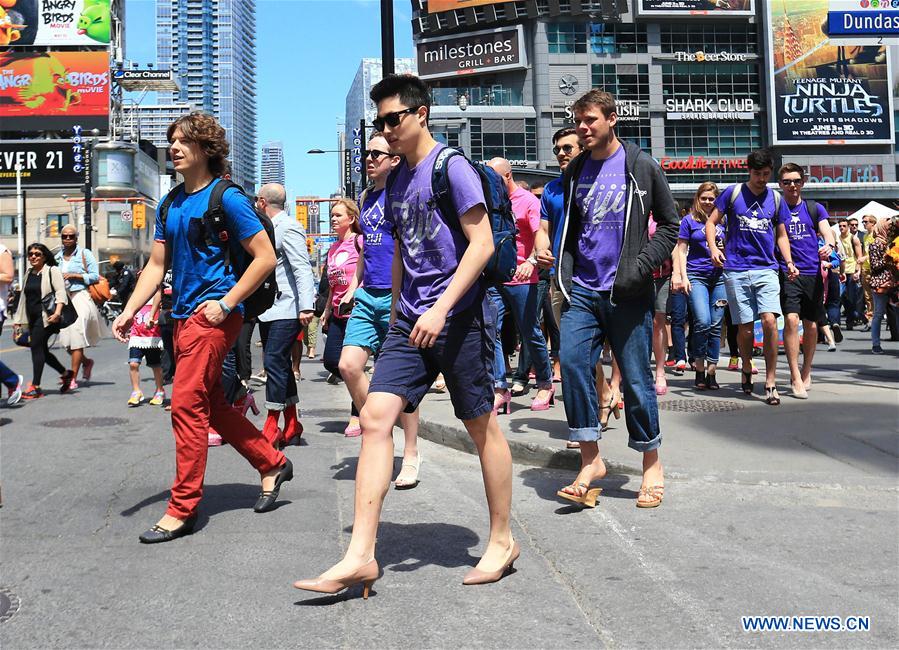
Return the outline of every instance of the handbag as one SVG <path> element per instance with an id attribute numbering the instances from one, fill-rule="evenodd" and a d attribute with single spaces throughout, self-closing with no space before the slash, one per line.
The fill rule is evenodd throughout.
<path id="1" fill-rule="evenodd" d="M 111 299 L 111 293 L 108 280 L 101 274 L 97 283 L 88 285 L 87 288 L 92 299 L 98 306 L 102 305 L 107 301 Z M 88 269 L 84 250 L 82 250 L 82 261 L 85 273 L 87 273 Z"/>
<path id="2" fill-rule="evenodd" d="M 48 328 L 53 332 L 57 332 L 70 326 L 75 323 L 78 318 L 78 313 L 70 301 L 64 305 L 60 315 L 60 320 L 56 323 L 50 324 Z M 51 291 L 48 295 L 43 297 L 41 301 L 44 309 L 48 316 L 54 314 L 56 309 L 56 303 L 55 292 L 53 284 L 52 273 L 50 277 Z"/>
<path id="3" fill-rule="evenodd" d="M 24 347 L 30 347 L 30 332 L 27 327 L 19 325 L 15 325 L 13 331 L 13 341 L 16 345 Z"/>

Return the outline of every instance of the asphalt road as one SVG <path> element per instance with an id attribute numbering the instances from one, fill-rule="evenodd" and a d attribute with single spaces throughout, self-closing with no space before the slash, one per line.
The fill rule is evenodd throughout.
<path id="1" fill-rule="evenodd" d="M 3 648 L 339 648 L 797 647 L 899 647 L 899 509 L 896 458 L 845 477 L 807 473 L 799 460 L 788 479 L 773 481 L 756 474 L 683 473 L 668 481 L 664 505 L 652 511 L 633 507 L 640 478 L 623 474 L 607 477 L 598 508 L 584 511 L 556 499 L 554 491 L 574 477 L 571 472 L 515 465 L 513 499 L 514 533 L 523 550 L 514 574 L 491 586 L 464 587 L 461 578 L 478 557 L 488 529 L 477 457 L 424 441 L 422 482 L 415 490 L 389 492 L 379 533 L 378 558 L 385 574 L 365 602 L 358 587 L 341 596 L 320 598 L 291 588 L 294 579 L 314 576 L 339 558 L 350 536 L 354 470 L 360 439 L 344 439 L 346 391 L 326 383 L 319 363 L 305 364 L 301 395 L 306 431 L 303 446 L 288 449 L 297 477 L 282 490 L 279 509 L 261 516 L 251 511 L 259 486 L 253 469 L 228 446 L 211 449 L 198 531 L 168 545 L 144 546 L 136 538 L 162 514 L 174 467 L 173 442 L 165 411 L 150 406 L 128 409 L 126 349 L 106 340 L 96 352 L 95 382 L 71 395 L 51 395 L 18 408 L 0 409 L 3 506 L 0 510 L 1 588 L 19 608 L 0 625 Z M 870 630 L 862 632 L 743 632 L 740 617 L 754 615 L 869 616 Z M 12 350 L 5 332 L 0 349 L 6 363 L 24 369 L 28 354 Z M 763 411 L 747 420 L 746 427 L 765 428 Z M 897 406 L 895 394 L 882 390 L 884 407 Z"/>

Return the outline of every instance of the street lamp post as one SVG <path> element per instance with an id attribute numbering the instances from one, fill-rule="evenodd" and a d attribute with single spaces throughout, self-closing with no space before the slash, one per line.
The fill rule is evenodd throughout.
<path id="1" fill-rule="evenodd" d="M 393 0 L 381 0 L 381 34 L 382 56 L 382 73 L 384 77 L 395 72 L 395 66 L 393 16 Z"/>
<path id="2" fill-rule="evenodd" d="M 317 148 L 307 150 L 307 154 L 316 155 L 330 153 L 336 153 L 344 157 L 344 163 L 347 163 L 346 158 L 349 153 L 349 149 L 324 150 Z M 354 198 L 355 194 L 355 183 L 349 180 L 347 180 L 344 185 L 344 195 L 349 198 Z"/>
<path id="3" fill-rule="evenodd" d="M 100 134 L 98 129 L 93 129 L 91 133 L 93 137 L 86 138 L 85 157 L 84 186 L 83 190 L 85 206 L 84 224 L 85 230 L 85 237 L 84 242 L 85 248 L 92 249 L 92 232 L 93 228 L 92 219 L 92 161 L 96 136 Z"/>

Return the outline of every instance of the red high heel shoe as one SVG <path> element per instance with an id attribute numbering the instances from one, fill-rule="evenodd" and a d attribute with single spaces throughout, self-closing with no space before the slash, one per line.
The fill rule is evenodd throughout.
<path id="1" fill-rule="evenodd" d="M 253 394 L 248 392 L 244 397 L 237 400 L 233 406 L 240 411 L 243 416 L 245 416 L 248 410 L 252 409 L 254 415 L 259 415 L 260 411 L 253 396 Z"/>
<path id="2" fill-rule="evenodd" d="M 530 408 L 533 411 L 544 411 L 549 409 L 554 403 L 555 387 L 550 387 L 548 398 L 544 399 L 537 397 L 533 400 Z"/>
<path id="3" fill-rule="evenodd" d="M 503 389 L 501 393 L 495 393 L 494 400 L 494 406 L 493 410 L 496 415 L 503 414 L 510 414 L 511 392 L 507 389 Z M 498 397 L 500 401 L 496 401 Z"/>

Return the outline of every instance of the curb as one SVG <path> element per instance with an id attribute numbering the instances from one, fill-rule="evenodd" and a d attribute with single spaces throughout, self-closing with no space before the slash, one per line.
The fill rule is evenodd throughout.
<path id="1" fill-rule="evenodd" d="M 531 466 L 579 471 L 581 467 L 581 458 L 578 450 L 561 449 L 535 443 L 525 443 L 507 437 L 513 462 Z M 422 417 L 420 421 L 419 436 L 424 439 L 454 449 L 475 455 L 478 453 L 466 430 L 460 425 L 456 427 L 438 423 Z M 604 458 L 607 469 L 611 473 L 642 476 L 642 466 L 631 465 Z"/>

